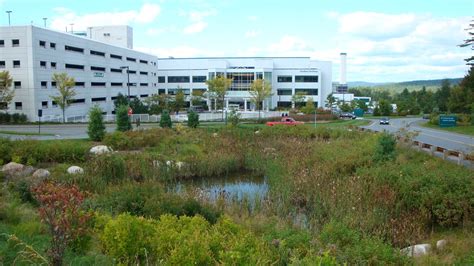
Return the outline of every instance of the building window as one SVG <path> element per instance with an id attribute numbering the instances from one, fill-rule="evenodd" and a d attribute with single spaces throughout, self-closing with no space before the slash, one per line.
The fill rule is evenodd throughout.
<path id="1" fill-rule="evenodd" d="M 96 51 L 92 50 L 90 50 L 90 54 L 93 55 L 105 57 L 105 53 L 103 52 Z"/>
<path id="2" fill-rule="evenodd" d="M 166 81 L 166 77 L 164 76 L 158 76 L 158 83 L 165 83 Z"/>
<path id="3" fill-rule="evenodd" d="M 20 60 L 14 60 L 13 63 L 13 68 L 20 68 L 21 65 Z"/>
<path id="4" fill-rule="evenodd" d="M 40 61 L 40 67 L 43 68 L 47 68 L 47 65 L 46 61 Z"/>
<path id="5" fill-rule="evenodd" d="M 51 62 L 50 64 L 52 69 L 56 69 L 56 67 L 57 63 L 55 62 Z"/>
<path id="6" fill-rule="evenodd" d="M 136 59 L 135 58 L 127 57 L 126 58 L 127 61 L 136 62 Z"/>
<path id="7" fill-rule="evenodd" d="M 292 81 L 292 76 L 278 76 L 277 79 L 278 82 L 285 83 L 289 83 L 287 82 L 291 83 L 293 80 Z"/>
<path id="8" fill-rule="evenodd" d="M 4 47 L 5 43 L 4 40 L 0 40 L 0 47 Z"/>
<path id="9" fill-rule="evenodd" d="M 101 71 L 105 72 L 106 70 L 106 68 L 102 67 L 91 66 L 91 68 L 90 66 L 91 71 Z"/>
<path id="10" fill-rule="evenodd" d="M 54 80 L 52 83 L 51 81 L 51 86 L 54 87 L 56 87 L 57 84 Z"/>
<path id="11" fill-rule="evenodd" d="M 140 98 L 146 98 L 150 95 L 146 94 L 142 94 L 141 96 L 140 94 Z"/>
<path id="12" fill-rule="evenodd" d="M 82 53 L 84 53 L 84 50 L 85 49 L 76 47 L 65 45 L 65 50 L 68 51 Z"/>
<path id="13" fill-rule="evenodd" d="M 136 71 L 132 70 L 128 70 L 128 73 L 131 74 L 136 74 Z"/>
<path id="14" fill-rule="evenodd" d="M 15 102 L 15 109 L 18 110 L 22 110 L 22 102 Z"/>
<path id="15" fill-rule="evenodd" d="M 52 49 L 56 49 L 56 43 L 50 43 L 50 48 Z"/>
<path id="16" fill-rule="evenodd" d="M 83 65 L 69 64 L 65 64 L 65 68 L 67 69 L 71 69 L 84 70 L 84 66 Z"/>
<path id="17" fill-rule="evenodd" d="M 0 61 L 0 69 L 5 68 L 6 64 L 5 61 Z"/>
<path id="18" fill-rule="evenodd" d="M 277 95 L 292 95 L 292 90 L 290 89 L 278 89 L 277 91 Z"/>
<path id="19" fill-rule="evenodd" d="M 139 60 L 140 63 L 144 64 L 148 64 L 148 61 L 144 60 Z"/>
<path id="20" fill-rule="evenodd" d="M 91 82 L 91 86 L 96 87 L 105 87 L 106 85 L 106 83 L 104 82 Z"/>
<path id="21" fill-rule="evenodd" d="M 277 107 L 291 108 L 292 104 L 292 102 L 290 101 L 278 101 L 277 103 Z"/>
<path id="22" fill-rule="evenodd" d="M 42 109 L 47 109 L 48 107 L 48 101 L 42 101 Z"/>
<path id="23" fill-rule="evenodd" d="M 43 41 L 40 40 L 39 42 L 39 46 L 45 48 L 46 48 L 46 43 L 47 42 Z"/>
<path id="24" fill-rule="evenodd" d="M 313 83 L 317 83 L 318 81 L 318 76 L 295 76 L 295 82 Z"/>
<path id="25" fill-rule="evenodd" d="M 140 71 L 140 75 L 148 75 L 148 72 L 146 72 Z"/>
<path id="26" fill-rule="evenodd" d="M 41 81 L 41 88 L 46 89 L 47 89 L 47 81 Z"/>
<path id="27" fill-rule="evenodd" d="M 318 89 L 295 89 L 295 94 L 299 93 L 303 93 L 305 95 L 318 95 Z"/>
<path id="28" fill-rule="evenodd" d="M 75 87 L 85 87 L 85 82 L 75 82 Z"/>
<path id="29" fill-rule="evenodd" d="M 205 76 L 193 76 L 192 78 L 192 82 L 195 83 L 201 83 L 206 82 L 207 77 Z"/>
<path id="30" fill-rule="evenodd" d="M 105 102 L 106 101 L 106 97 L 99 97 L 97 98 L 92 98 L 91 101 L 94 102 Z"/>
<path id="31" fill-rule="evenodd" d="M 122 87 L 123 85 L 123 83 L 119 82 L 112 82 L 111 85 L 113 87 Z"/>
<path id="32" fill-rule="evenodd" d="M 21 81 L 14 81 L 14 88 L 16 89 L 20 89 L 21 87 Z"/>
<path id="33" fill-rule="evenodd" d="M 20 40 L 18 39 L 13 39 L 12 42 L 12 47 L 18 47 L 20 44 Z"/>
<path id="34" fill-rule="evenodd" d="M 166 89 L 159 89 L 158 92 L 159 95 L 166 94 Z"/>
<path id="35" fill-rule="evenodd" d="M 113 54 L 110 54 L 110 58 L 112 58 L 122 60 L 122 56 Z"/>
<path id="36" fill-rule="evenodd" d="M 112 72 L 118 73 L 122 73 L 122 69 L 118 69 L 112 68 L 109 70 Z"/>
<path id="37" fill-rule="evenodd" d="M 103 33 L 103 36 L 106 37 L 110 37 L 110 33 Z"/>
<path id="38" fill-rule="evenodd" d="M 85 103 L 85 99 L 74 99 L 69 103 L 74 104 L 78 104 Z"/>
<path id="39" fill-rule="evenodd" d="M 140 83 L 140 86 L 143 87 L 148 87 L 148 83 Z"/>
<path id="40" fill-rule="evenodd" d="M 190 77 L 188 76 L 168 76 L 168 83 L 189 83 L 190 81 Z"/>

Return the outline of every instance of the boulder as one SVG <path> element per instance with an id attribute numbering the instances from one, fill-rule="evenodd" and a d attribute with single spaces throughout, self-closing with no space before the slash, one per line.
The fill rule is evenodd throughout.
<path id="1" fill-rule="evenodd" d="M 410 257 L 418 257 L 426 255 L 430 252 L 431 248 L 431 245 L 429 244 L 419 244 L 411 246 L 405 248 L 401 250 L 402 253 Z"/>
<path id="2" fill-rule="evenodd" d="M 72 166 L 68 168 L 67 171 L 70 174 L 83 174 L 84 172 L 83 168 L 82 168 L 78 166 Z"/>
<path id="3" fill-rule="evenodd" d="M 255 134 L 259 134 L 260 132 L 258 129 L 256 132 L 255 130 Z"/>
<path id="4" fill-rule="evenodd" d="M 109 147 L 105 145 L 97 145 L 99 146 L 95 146 L 90 149 L 90 153 L 97 155 L 99 155 L 111 152 L 113 151 L 112 148 Z"/>
<path id="5" fill-rule="evenodd" d="M 50 176 L 50 172 L 48 170 L 44 169 L 38 169 L 33 173 L 33 177 L 36 179 L 38 179 L 42 180 L 46 179 Z"/>
<path id="6" fill-rule="evenodd" d="M 212 136 L 214 137 L 218 137 L 218 133 L 213 133 Z"/>
<path id="7" fill-rule="evenodd" d="M 439 250 L 440 251 L 445 249 L 447 242 L 446 240 L 442 239 L 443 240 L 438 240 L 436 244 L 437 250 Z"/>
<path id="8" fill-rule="evenodd" d="M 18 174 L 24 170 L 25 166 L 22 164 L 17 163 L 13 162 L 10 162 L 2 167 L 2 172 L 3 172 L 7 175 L 13 175 Z"/>

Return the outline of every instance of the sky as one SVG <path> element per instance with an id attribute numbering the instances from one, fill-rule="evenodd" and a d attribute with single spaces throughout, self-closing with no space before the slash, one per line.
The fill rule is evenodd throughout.
<path id="1" fill-rule="evenodd" d="M 390 82 L 464 77 L 468 69 L 463 59 L 471 56 L 473 52 L 469 47 L 463 48 L 458 47 L 468 36 L 466 29 L 474 14 L 474 0 L 357 0 L 257 0 L 144 0 L 127 1 L 117 0 L 83 1 L 71 0 L 0 0 L 0 25 L 4 26 L 8 24 L 7 10 L 11 10 L 11 25 L 29 25 L 44 26 L 43 17 L 47 17 L 47 28 L 63 31 L 73 22 L 74 31 L 85 30 L 89 26 L 116 25 L 130 25 L 134 31 L 134 48 L 160 57 L 271 56 L 303 56 L 318 60 L 333 61 L 333 81 L 339 81 L 339 53 L 347 52 L 347 81 Z"/>

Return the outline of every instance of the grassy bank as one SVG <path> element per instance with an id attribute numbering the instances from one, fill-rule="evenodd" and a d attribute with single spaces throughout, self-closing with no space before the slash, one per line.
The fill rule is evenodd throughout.
<path id="1" fill-rule="evenodd" d="M 463 126 L 449 127 L 441 127 L 437 125 L 430 124 L 429 122 L 427 122 L 419 124 L 424 127 L 440 130 L 451 132 L 468 135 L 474 136 L 474 125 Z"/>
<path id="2" fill-rule="evenodd" d="M 0 134 L 13 135 L 30 136 L 54 136 L 54 134 L 46 133 L 28 132 L 16 131 L 12 131 L 0 130 Z"/>
<path id="3" fill-rule="evenodd" d="M 64 258 L 64 264 L 111 265 L 115 263 L 132 264 L 204 264 L 275 265 L 396 264 L 421 263 L 400 254 L 400 248 L 440 238 L 452 239 L 446 251 L 434 253 L 425 260 L 431 263 L 473 263 L 472 252 L 474 245 L 467 236 L 461 238 L 460 232 L 472 232 L 474 205 L 474 175 L 472 171 L 402 146 L 390 150 L 390 140 L 377 134 L 349 131 L 347 127 L 367 122 L 362 120 L 347 120 L 322 124 L 291 127 L 281 126 L 269 127 L 246 124 L 235 127 L 205 124 L 196 129 L 181 127 L 108 134 L 102 143 L 112 147 L 116 152 L 95 157 L 87 153 L 90 147 L 97 144 L 89 141 L 1 141 L 0 147 L 3 163 L 14 161 L 50 169 L 52 185 L 63 189 L 76 185 L 85 196 L 81 212 L 92 214 L 82 236 L 69 243 Z M 4 178 L 0 198 L 0 231 L 5 239 L 14 234 L 48 260 L 51 236 L 38 214 L 38 180 L 27 176 L 20 178 Z M 251 203 L 247 198 L 229 200 L 224 192 L 215 202 L 197 189 L 176 193 L 167 189 L 167 185 L 178 180 L 206 178 L 225 178 L 226 174 L 244 172 L 266 177 L 269 188 L 268 195 Z M 9 265 L 22 256 L 21 247 L 11 239 L 0 243 L 0 260 Z M 84 173 L 77 175 L 65 174 L 70 165 L 82 166 Z"/>

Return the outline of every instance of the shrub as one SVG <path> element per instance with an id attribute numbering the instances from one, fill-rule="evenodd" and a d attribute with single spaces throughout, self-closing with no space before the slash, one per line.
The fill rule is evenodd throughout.
<path id="1" fill-rule="evenodd" d="M 53 265 L 61 265 L 66 248 L 71 242 L 86 234 L 87 230 L 87 223 L 91 216 L 81 210 L 81 205 L 84 199 L 84 194 L 80 192 L 78 188 L 74 186 L 68 186 L 46 182 L 33 189 L 36 198 L 40 205 L 38 210 L 42 220 L 48 227 L 52 238 L 49 253 Z"/>
<path id="2" fill-rule="evenodd" d="M 128 106 L 124 105 L 122 105 L 118 107 L 116 111 L 116 122 L 117 126 L 116 130 L 118 131 L 122 131 L 123 132 L 128 131 L 132 129 L 130 118 L 128 115 Z"/>
<path id="3" fill-rule="evenodd" d="M 395 137 L 388 133 L 382 133 L 379 137 L 374 156 L 374 160 L 379 161 L 383 161 L 393 159 L 395 156 L 395 149 L 396 141 Z"/>
<path id="4" fill-rule="evenodd" d="M 109 146 L 116 150 L 126 150 L 132 147 L 131 139 L 124 133 L 119 131 L 115 131 L 117 132 L 110 133 L 105 135 L 104 139 L 104 143 L 108 146 Z"/>
<path id="5" fill-rule="evenodd" d="M 100 107 L 96 105 L 96 106 L 92 107 L 89 112 L 89 119 L 88 130 L 87 132 L 90 139 L 94 141 L 101 141 L 104 137 L 106 132 L 102 114 L 102 111 Z"/>
<path id="6" fill-rule="evenodd" d="M 107 183 L 111 182 L 124 180 L 126 177 L 126 166 L 124 158 L 118 154 L 108 154 L 104 155 L 95 157 L 91 163 L 91 167 L 88 172 L 88 174 L 95 176 L 99 178 Z"/>
<path id="7" fill-rule="evenodd" d="M 231 124 L 233 126 L 237 126 L 240 122 L 240 114 L 234 109 L 232 109 L 228 116 L 228 120 Z"/>
<path id="8" fill-rule="evenodd" d="M 163 110 L 163 111 L 160 118 L 160 123 L 159 123 L 161 128 L 170 128 L 172 127 L 172 123 L 170 115 L 168 110 Z"/>
<path id="9" fill-rule="evenodd" d="M 45 141 L 29 140 L 21 140 L 12 142 L 15 148 L 12 151 L 11 158 L 15 160 L 15 162 L 26 164 L 29 162 L 31 163 L 54 162 L 60 163 L 67 162 L 84 162 L 90 149 L 90 144 L 84 141 L 72 140 Z"/>
<path id="10" fill-rule="evenodd" d="M 187 123 L 188 127 L 193 128 L 197 128 L 199 124 L 199 115 L 198 113 L 194 111 L 190 111 L 189 113 L 188 111 L 188 119 Z"/>
<path id="11" fill-rule="evenodd" d="M 0 138 L 0 166 L 7 163 L 11 161 L 12 152 L 13 146 L 13 142 L 8 139 L 4 138 Z"/>

